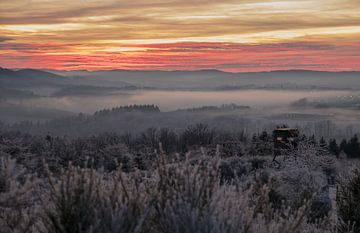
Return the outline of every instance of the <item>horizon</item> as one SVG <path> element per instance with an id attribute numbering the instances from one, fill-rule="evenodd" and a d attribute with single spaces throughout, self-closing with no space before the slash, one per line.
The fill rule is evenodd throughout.
<path id="1" fill-rule="evenodd" d="M 203 72 L 210 71 L 226 73 L 233 74 L 259 73 L 284 72 L 308 72 L 331 73 L 356 73 L 360 72 L 360 70 L 333 71 L 309 69 L 283 69 L 267 70 L 251 71 L 245 72 L 247 71 L 238 71 L 240 72 L 233 71 L 229 71 L 218 69 L 209 69 L 177 70 L 176 69 L 170 70 L 152 70 L 130 69 L 108 69 L 88 70 L 84 69 L 74 70 L 58 69 L 36 68 L 26 67 L 22 68 L 14 67 L 16 68 L 1 67 L 0 65 L 0 70 L 2 69 L 15 71 L 26 70 L 34 70 L 48 72 L 54 71 L 59 72 L 96 72 L 117 71 L 121 71 L 144 72 Z"/>
<path id="2" fill-rule="evenodd" d="M 283 0 L 250 0 L 238 2 L 231 0 L 216 2 L 208 0 L 187 1 L 181 0 L 170 1 L 160 0 L 150 3 L 140 0 L 130 2 L 110 0 L 101 1 L 95 0 L 78 1 L 42 0 L 16 0 L 0 2 L 0 50 L 0 66 L 12 68 L 23 68 L 65 70 L 112 70 L 116 69 L 131 70 L 206 70 L 213 69 L 229 72 L 263 72 L 277 70 L 311 70 L 332 72 L 347 71 L 358 71 L 360 66 L 360 20 L 359 16 L 360 4 L 355 0 L 307 0 L 303 1 Z"/>

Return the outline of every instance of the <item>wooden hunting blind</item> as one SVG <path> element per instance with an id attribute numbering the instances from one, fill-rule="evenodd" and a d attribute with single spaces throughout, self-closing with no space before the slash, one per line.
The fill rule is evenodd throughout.
<path id="1" fill-rule="evenodd" d="M 290 151 L 297 148 L 299 139 L 299 130 L 296 128 L 278 128 L 273 131 L 274 143 L 274 149 L 275 155 L 278 155 L 285 151 L 286 152 Z"/>

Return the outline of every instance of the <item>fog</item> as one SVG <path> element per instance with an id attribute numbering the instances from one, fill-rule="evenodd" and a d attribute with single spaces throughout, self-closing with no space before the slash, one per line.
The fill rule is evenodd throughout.
<path id="1" fill-rule="evenodd" d="M 288 126 L 299 127 L 305 134 L 313 134 L 319 137 L 348 137 L 360 131 L 360 72 L 344 72 L 282 71 L 251 73 L 230 73 L 215 71 L 123 71 L 119 70 L 91 72 L 86 71 L 64 72 L 33 70 L 18 70 L 0 69 L 0 121 L 15 129 L 32 133 L 82 136 L 107 132 L 125 133 L 130 132 L 141 132 L 151 127 L 164 128 L 164 127 L 181 130 L 192 124 L 203 123 L 219 129 L 241 131 L 250 134 L 273 129 L 278 125 L 288 124 Z M 116 107 L 127 105 L 139 105 L 124 111 Z"/>
<path id="2" fill-rule="evenodd" d="M 321 101 L 325 102 L 329 99 L 333 99 L 342 98 L 346 96 L 359 95 L 359 93 L 354 91 L 314 90 L 246 90 L 224 91 L 173 91 L 139 90 L 134 91 L 124 91 L 120 93 L 109 93 L 109 95 L 93 96 L 76 96 L 54 97 L 44 97 L 16 100 L 12 100 L 11 103 L 30 107 L 55 109 L 77 113 L 81 112 L 86 113 L 93 113 L 99 109 L 110 108 L 123 105 L 142 104 L 154 104 L 159 106 L 162 111 L 173 111 L 178 109 L 191 108 L 203 106 L 218 106 L 224 104 L 234 103 L 238 105 L 250 106 L 254 108 L 271 107 L 281 107 L 289 105 L 292 102 L 304 98 L 315 101 Z"/>

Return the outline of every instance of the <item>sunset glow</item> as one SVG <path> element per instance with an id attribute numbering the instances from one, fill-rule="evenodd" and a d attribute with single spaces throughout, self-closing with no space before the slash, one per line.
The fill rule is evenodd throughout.
<path id="1" fill-rule="evenodd" d="M 13 0 L 0 2 L 0 66 L 10 68 L 38 68 L 70 70 L 128 69 L 145 70 L 182 70 L 215 69 L 236 72 L 289 69 L 302 69 L 336 71 L 347 71 L 360 70 L 360 0 L 226 0 L 222 1 L 202 0 L 175 0 L 171 1 L 159 0 L 150 1 L 140 0 L 125 1 L 121 0 Z"/>

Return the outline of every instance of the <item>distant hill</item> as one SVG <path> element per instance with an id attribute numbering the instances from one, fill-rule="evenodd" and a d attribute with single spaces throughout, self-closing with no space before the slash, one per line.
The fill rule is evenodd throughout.
<path id="1" fill-rule="evenodd" d="M 128 83 L 118 80 L 114 82 L 110 80 L 88 78 L 85 76 L 68 76 L 66 72 L 62 73 L 60 72 L 29 69 L 12 70 L 10 69 L 0 68 L 0 86 L 10 88 L 21 88 L 42 87 L 46 86 L 51 87 L 55 87 L 59 88 L 71 86 L 87 86 L 106 87 L 131 88 L 135 88 L 134 86 Z"/>
<path id="2" fill-rule="evenodd" d="M 44 71 L 31 69 L 13 70 L 8 69 L 0 68 L 0 84 L 2 87 L 13 88 L 25 87 L 34 86 L 45 86 L 64 85 L 69 83 L 69 78 L 58 75 Z"/>
<path id="3" fill-rule="evenodd" d="M 355 89 L 360 90 L 360 72 L 330 72 L 297 70 L 244 73 L 231 73 L 215 70 L 183 71 L 145 71 L 111 70 L 87 71 L 82 70 L 76 71 L 40 70 L 26 69 L 18 70 L 0 69 L 0 85 L 9 88 L 49 86 L 63 87 L 66 86 L 88 86 L 135 89 L 138 88 L 163 89 L 210 90 L 228 90 L 247 89 L 251 88 L 256 89 L 342 89 Z"/>
<path id="4" fill-rule="evenodd" d="M 71 77 L 83 77 L 92 78 L 92 80 L 100 80 L 112 82 L 125 82 L 133 85 L 164 89 L 208 89 L 227 90 L 249 88 L 288 89 L 316 88 L 341 89 L 360 89 L 360 72 L 326 72 L 318 71 L 296 70 L 261 72 L 237 73 L 231 73 L 215 70 L 183 71 L 142 71 L 114 70 L 86 71 L 82 70 L 78 71 L 48 71 L 56 74 Z"/>

